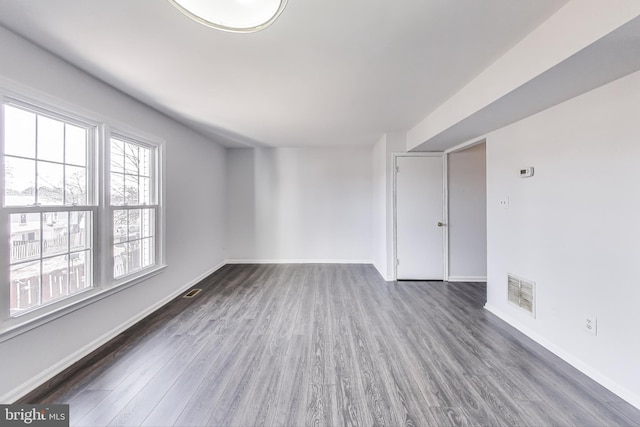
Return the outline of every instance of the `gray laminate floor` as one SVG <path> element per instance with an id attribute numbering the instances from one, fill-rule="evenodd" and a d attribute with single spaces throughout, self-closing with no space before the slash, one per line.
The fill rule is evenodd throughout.
<path id="1" fill-rule="evenodd" d="M 521 426 L 640 426 L 640 412 L 521 335 L 482 308 L 487 290 L 483 284 L 428 282 L 384 282 L 371 265 L 230 265 L 221 269 L 200 285 L 204 290 L 194 299 L 179 299 L 116 340 L 100 352 L 100 360 L 90 366 L 77 365 L 72 377 L 41 401 L 70 403 L 72 425 L 291 426 L 386 425 L 444 426 L 448 425 Z"/>

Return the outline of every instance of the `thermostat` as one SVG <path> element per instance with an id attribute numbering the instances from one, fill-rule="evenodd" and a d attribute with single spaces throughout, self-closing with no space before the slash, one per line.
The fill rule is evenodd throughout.
<path id="1" fill-rule="evenodd" d="M 526 167 L 528 168 L 523 168 L 519 170 L 519 174 L 521 178 L 532 177 L 534 174 L 534 168 L 532 167 Z"/>

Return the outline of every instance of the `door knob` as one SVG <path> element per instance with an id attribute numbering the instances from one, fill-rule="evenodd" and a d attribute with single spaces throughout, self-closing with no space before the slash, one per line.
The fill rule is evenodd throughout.
<path id="1" fill-rule="evenodd" d="M 441 222 L 437 222 L 437 226 L 440 227 L 442 227 L 446 225 L 447 224 L 445 224 Z"/>

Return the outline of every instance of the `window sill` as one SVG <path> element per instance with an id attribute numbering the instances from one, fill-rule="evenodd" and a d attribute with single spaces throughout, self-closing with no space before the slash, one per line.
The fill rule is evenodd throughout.
<path id="1" fill-rule="evenodd" d="M 68 299 L 60 301 L 64 305 L 48 310 L 44 307 L 37 309 L 30 313 L 25 313 L 25 317 L 32 313 L 37 316 L 21 319 L 21 316 L 8 319 L 0 330 L 0 343 L 8 340 L 67 315 L 128 288 L 151 278 L 159 274 L 168 267 L 164 264 L 140 272 L 121 281 L 115 282 L 114 286 L 104 289 L 96 289 L 88 290 L 77 295 L 77 299 L 70 301 Z M 35 314 L 42 310 L 47 310 L 45 313 Z"/>

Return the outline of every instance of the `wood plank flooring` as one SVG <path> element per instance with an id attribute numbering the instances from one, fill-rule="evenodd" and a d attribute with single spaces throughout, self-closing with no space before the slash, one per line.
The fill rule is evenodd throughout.
<path id="1" fill-rule="evenodd" d="M 640 426 L 640 412 L 484 310 L 486 288 L 482 284 L 430 282 L 384 282 L 371 265 L 227 265 L 198 286 L 204 289 L 195 299 L 178 298 L 70 369 L 66 373 L 23 399 L 32 403 L 69 403 L 73 426 L 359 426 Z"/>

